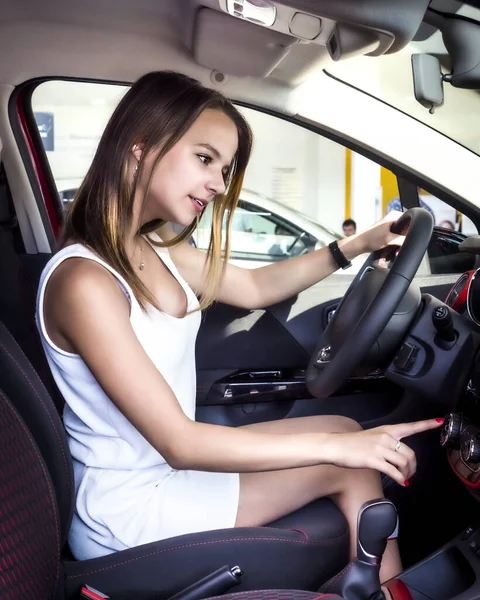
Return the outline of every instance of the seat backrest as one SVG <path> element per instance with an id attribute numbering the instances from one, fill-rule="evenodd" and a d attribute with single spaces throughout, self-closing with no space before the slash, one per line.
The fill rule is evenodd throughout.
<path id="1" fill-rule="evenodd" d="M 59 580 L 60 564 L 60 530 L 58 512 L 53 487 L 45 464 L 30 432 L 6 394 L 0 389 L 0 593 L 0 597 L 4 600 L 30 599 L 35 600 L 50 600 L 54 598 Z"/>
<path id="2" fill-rule="evenodd" d="M 30 431 L 38 447 L 45 462 L 52 481 L 58 506 L 61 530 L 61 544 L 65 543 L 73 514 L 74 494 L 73 466 L 63 423 L 51 398 L 30 362 L 4 324 L 0 320 L 0 386 L 13 404 Z"/>
<path id="3" fill-rule="evenodd" d="M 0 320 L 5 324 L 32 364 L 45 385 L 59 412 L 63 409 L 63 399 L 56 386 L 47 363 L 36 327 L 34 318 L 36 294 L 41 271 L 51 255 L 47 254 L 19 254 L 15 247 L 14 231 L 2 221 L 0 209 L 0 254 L 2 258 L 0 262 Z M 1 183 L 0 185 L 0 207 L 1 205 Z"/>

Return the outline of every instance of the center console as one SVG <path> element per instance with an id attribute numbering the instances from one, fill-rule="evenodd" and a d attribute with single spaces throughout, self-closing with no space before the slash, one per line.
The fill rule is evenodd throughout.
<path id="1" fill-rule="evenodd" d="M 472 600 L 480 596 L 480 520 L 467 528 L 436 552 L 402 574 L 399 578 L 408 588 L 414 600 Z M 480 502 L 480 385 L 477 385 L 477 370 L 480 374 L 480 358 L 478 355 L 466 391 L 456 406 L 455 411 L 446 415 L 440 434 L 440 443 L 445 448 L 450 466 L 467 491 Z M 418 534 L 422 535 L 421 525 Z"/>
<path id="2" fill-rule="evenodd" d="M 408 588 L 414 600 L 471 600 L 480 597 L 480 520 L 467 528 L 437 551 L 403 573 L 398 577 Z M 454 412 L 449 413 L 446 417 L 440 433 L 440 443 L 445 448 L 450 466 L 465 488 L 480 503 L 480 353 L 477 353 L 469 374 L 467 388 L 453 408 Z M 445 304 L 469 321 L 480 327 L 480 269 L 463 274 L 452 288 L 446 300 Z M 422 536 L 421 523 L 417 535 Z M 447 390 L 452 393 L 451 387 Z"/>
<path id="3" fill-rule="evenodd" d="M 472 600 L 480 596 L 480 522 L 467 528 L 459 535 L 435 553 L 403 573 L 398 578 L 407 586 L 414 600 Z M 421 528 L 418 533 L 421 535 Z"/>
<path id="4" fill-rule="evenodd" d="M 465 412 L 450 413 L 446 418 L 440 437 L 441 443 L 447 450 L 449 461 L 454 471 L 468 490 L 480 500 L 480 427 L 476 424 L 480 422 L 480 409 L 477 405 L 477 400 L 470 406 L 465 406 Z"/>

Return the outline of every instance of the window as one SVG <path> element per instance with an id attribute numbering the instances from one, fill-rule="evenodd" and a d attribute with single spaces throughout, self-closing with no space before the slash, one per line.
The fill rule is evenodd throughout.
<path id="1" fill-rule="evenodd" d="M 254 131 L 254 149 L 244 182 L 239 205 L 233 218 L 231 245 L 231 261 L 251 269 L 311 251 L 343 236 L 342 225 L 345 218 L 352 217 L 360 230 L 369 226 L 394 206 L 398 193 L 395 175 L 372 161 L 347 149 L 343 146 L 295 124 L 252 109 L 240 108 Z M 88 169 L 105 126 L 116 105 L 128 88 L 122 86 L 66 81 L 49 81 L 38 86 L 32 97 L 33 110 L 60 197 L 65 208 L 70 205 L 80 184 Z M 437 224 L 450 222 L 459 233 L 476 233 L 473 224 L 438 199 L 421 195 L 436 216 Z M 211 204 L 201 219 L 193 241 L 201 250 L 208 247 L 211 222 Z M 454 261 L 439 263 L 438 248 L 433 244 L 430 252 L 434 269 L 456 269 Z M 363 263 L 361 259 L 354 262 L 357 267 Z M 350 275 L 354 269 L 341 272 Z M 442 253 L 448 246 L 443 241 Z"/>
<path id="2" fill-rule="evenodd" d="M 316 223 L 305 218 L 299 213 L 266 198 L 262 198 L 244 189 L 232 221 L 231 242 L 231 260 L 246 261 L 259 261 L 265 263 L 273 262 L 289 257 L 303 254 L 326 245 L 340 236 Z M 198 248 L 205 250 L 208 246 L 210 235 L 212 209 L 210 205 L 200 221 L 194 240 Z M 253 201 L 246 201 L 247 197 Z"/>
<path id="3" fill-rule="evenodd" d="M 448 84 L 444 84 L 444 105 L 440 107 L 432 114 L 415 100 L 411 61 L 412 54 L 423 53 L 432 54 L 439 58 L 444 74 L 452 71 L 451 60 L 444 44 L 441 32 L 437 30 L 429 37 L 427 29 L 421 30 L 420 41 L 413 41 L 400 51 L 392 54 L 386 54 L 373 60 L 367 56 L 356 57 L 345 61 L 339 61 L 328 66 L 328 71 L 334 76 L 380 99 L 423 122 L 480 155 L 480 96 L 476 90 L 458 88 Z M 452 4 L 451 9 L 446 2 L 444 10 L 480 22 L 480 8 L 459 3 Z"/>

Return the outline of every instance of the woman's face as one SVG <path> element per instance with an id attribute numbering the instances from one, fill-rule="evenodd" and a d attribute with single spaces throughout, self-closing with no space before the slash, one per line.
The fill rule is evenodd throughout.
<path id="1" fill-rule="evenodd" d="M 238 141 L 237 128 L 231 119 L 223 112 L 206 108 L 184 135 L 160 161 L 154 173 L 151 188 L 143 212 L 142 223 L 155 219 L 161 219 L 187 227 L 218 194 L 225 192 L 225 177 L 237 149 Z M 143 180 L 138 181 L 138 188 L 142 198 L 155 155 L 146 158 Z"/>

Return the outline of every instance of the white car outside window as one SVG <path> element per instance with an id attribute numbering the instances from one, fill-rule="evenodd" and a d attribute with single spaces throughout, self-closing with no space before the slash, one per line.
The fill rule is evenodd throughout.
<path id="1" fill-rule="evenodd" d="M 327 245 L 332 241 L 340 239 L 341 235 L 306 217 L 297 211 L 274 200 L 244 189 L 241 194 L 241 199 L 232 219 L 230 262 L 250 268 L 254 268 L 293 256 L 299 255 Z M 194 241 L 199 249 L 206 250 L 209 244 L 212 213 L 212 206 L 209 205 L 200 221 L 199 226 L 194 235 Z"/>

